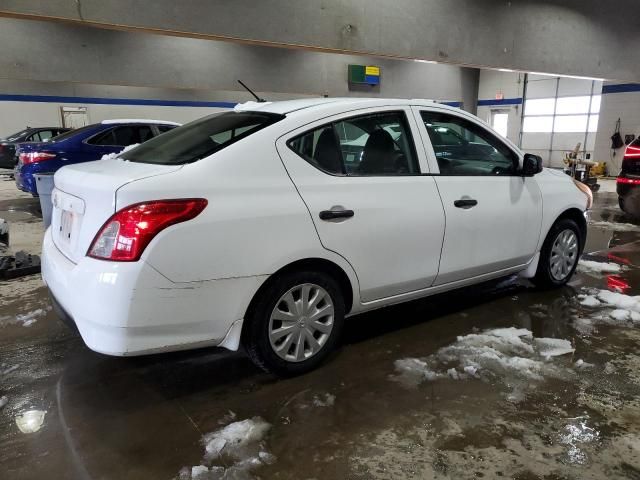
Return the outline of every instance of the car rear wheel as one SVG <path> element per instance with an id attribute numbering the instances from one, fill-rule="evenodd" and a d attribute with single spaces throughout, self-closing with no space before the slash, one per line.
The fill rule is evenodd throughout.
<path id="1" fill-rule="evenodd" d="M 623 197 L 618 197 L 618 201 L 620 209 L 624 212 L 626 213 L 624 200 Z"/>
<path id="2" fill-rule="evenodd" d="M 247 316 L 243 342 L 248 355 L 256 365 L 268 372 L 281 376 L 290 376 L 305 373 L 315 368 L 326 359 L 335 346 L 341 334 L 344 318 L 344 300 L 338 284 L 333 278 L 323 272 L 295 272 L 285 274 L 273 280 L 257 299 Z"/>
<path id="3" fill-rule="evenodd" d="M 563 286 L 568 282 L 575 271 L 582 250 L 580 230 L 576 223 L 570 219 L 561 219 L 553 225 L 543 245 L 536 274 L 533 280 L 536 285 L 545 288 L 550 288 Z"/>

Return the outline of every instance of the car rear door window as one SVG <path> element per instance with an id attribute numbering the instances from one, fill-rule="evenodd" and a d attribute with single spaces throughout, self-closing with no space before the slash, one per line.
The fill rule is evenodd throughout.
<path id="1" fill-rule="evenodd" d="M 135 135 L 134 139 L 137 140 L 133 143 L 143 143 L 149 140 L 154 137 L 153 131 L 149 125 L 142 125 L 134 127 L 136 137 Z"/>
<path id="2" fill-rule="evenodd" d="M 125 147 L 131 145 L 143 143 L 152 138 L 153 138 L 153 131 L 149 125 L 125 125 L 113 128 L 92 138 L 88 143 L 95 145 L 108 146 L 118 146 Z"/>
<path id="3" fill-rule="evenodd" d="M 110 146 L 115 145 L 114 131 L 113 127 L 93 137 L 86 142 L 93 145 Z"/>
<path id="4" fill-rule="evenodd" d="M 298 136 L 288 142 L 289 147 L 311 164 L 327 173 L 352 176 L 391 176 L 419 174 L 417 156 L 410 129 L 404 112 L 381 112 L 376 114 L 362 115 L 341 120 L 318 128 Z"/>
<path id="5" fill-rule="evenodd" d="M 115 128 L 113 132 L 114 134 L 114 142 L 112 145 L 125 147 L 126 146 L 134 144 L 139 143 L 138 127 L 130 126 L 121 126 Z"/>
<path id="6" fill-rule="evenodd" d="M 39 132 L 40 139 L 41 141 L 45 141 L 53 137 L 54 136 L 52 131 L 50 130 L 43 130 Z"/>
<path id="7" fill-rule="evenodd" d="M 160 133 L 161 134 L 169 131 L 177 127 L 173 125 L 156 125 L 156 127 Z"/>
<path id="8" fill-rule="evenodd" d="M 473 122 L 458 116 L 439 112 L 422 111 L 421 115 L 434 150 L 438 163 L 441 175 L 454 176 L 511 175 L 517 172 L 518 155 L 514 152 L 488 130 Z"/>
<path id="9" fill-rule="evenodd" d="M 289 147 L 308 162 L 324 172 L 335 175 L 342 175 L 346 173 L 343 162 L 339 141 L 332 124 L 329 124 L 306 133 L 295 138 L 289 142 Z"/>

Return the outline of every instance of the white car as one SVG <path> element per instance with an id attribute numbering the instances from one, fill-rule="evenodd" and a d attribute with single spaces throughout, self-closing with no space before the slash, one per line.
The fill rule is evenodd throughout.
<path id="1" fill-rule="evenodd" d="M 42 272 L 59 314 L 76 325 L 86 344 L 95 351 L 118 357 L 216 345 L 235 351 L 242 344 L 257 365 L 280 375 L 300 374 L 317 366 L 335 346 L 347 316 L 519 272 L 544 287 L 565 285 L 573 273 L 586 239 L 586 212 L 592 203 L 591 191 L 561 172 L 541 168 L 541 158 L 525 154 L 470 113 L 425 100 L 349 99 L 299 100 L 245 105 L 186 124 L 122 154 L 120 158 L 64 167 L 55 175 L 53 221 L 44 238 Z M 342 147 L 367 134 L 361 155 L 346 154 Z"/>

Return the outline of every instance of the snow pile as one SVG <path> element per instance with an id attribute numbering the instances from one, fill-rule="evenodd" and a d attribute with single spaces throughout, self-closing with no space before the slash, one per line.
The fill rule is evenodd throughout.
<path id="1" fill-rule="evenodd" d="M 141 144 L 136 143 L 125 147 L 121 152 L 115 153 L 106 154 L 101 157 L 101 160 L 111 160 L 117 158 L 122 154 L 136 147 Z"/>
<path id="2" fill-rule="evenodd" d="M 601 302 L 596 297 L 592 295 L 587 295 L 581 294 L 577 297 L 580 299 L 580 304 L 584 306 L 591 307 L 596 307 L 601 305 Z"/>
<path id="3" fill-rule="evenodd" d="M 514 327 L 488 330 L 478 334 L 471 334 L 458 337 L 454 344 L 445 347 L 425 359 L 409 358 L 397 360 L 394 365 L 399 373 L 398 380 L 412 385 L 447 377 L 457 380 L 472 378 L 491 379 L 501 379 L 510 378 L 504 382 L 513 384 L 513 380 L 541 380 L 546 376 L 560 377 L 563 371 L 551 362 L 552 358 L 574 352 L 574 348 L 568 340 L 548 338 L 534 338 L 531 331 Z"/>
<path id="4" fill-rule="evenodd" d="M 129 123 L 138 123 L 155 124 L 164 125 L 181 126 L 181 124 L 176 122 L 170 121 L 151 119 L 110 119 L 108 120 L 103 120 L 100 124 L 106 124 Z"/>
<path id="5" fill-rule="evenodd" d="M 610 262 L 599 262 L 587 260 L 580 260 L 577 267 L 577 270 L 584 273 L 591 273 L 602 274 L 619 273 L 623 270 L 622 266 L 618 264 Z"/>
<path id="6" fill-rule="evenodd" d="M 635 326 L 640 324 L 640 296 L 631 296 L 620 293 L 607 290 L 590 289 L 584 294 L 579 294 L 580 305 L 592 308 L 599 308 L 602 313 L 585 318 L 576 318 L 573 322 L 573 327 L 584 335 L 590 335 L 595 331 L 597 325 L 629 326 Z"/>
<path id="7" fill-rule="evenodd" d="M 258 109 L 260 107 L 268 105 L 273 102 L 261 102 L 251 101 L 247 101 L 243 103 L 239 103 L 234 106 L 234 111 L 237 112 L 250 111 Z"/>
<path id="8" fill-rule="evenodd" d="M 601 221 L 593 221 L 588 224 L 593 227 L 604 228 L 615 231 L 620 232 L 640 232 L 640 227 L 636 225 L 625 223 L 620 223 Z"/>
<path id="9" fill-rule="evenodd" d="M 606 290 L 599 290 L 596 294 L 597 298 L 602 302 L 610 306 L 616 307 L 620 309 L 631 310 L 631 311 L 640 312 L 640 296 L 634 296 L 634 297 L 620 293 Z"/>
<path id="10" fill-rule="evenodd" d="M 8 398 L 5 394 L 5 396 L 0 397 L 0 409 L 4 408 L 4 406 L 6 406 L 8 402 Z"/>
<path id="11" fill-rule="evenodd" d="M 266 450 L 263 440 L 271 426 L 260 417 L 256 417 L 231 423 L 220 429 L 203 436 L 203 443 L 205 447 L 205 454 L 201 465 L 183 468 L 178 476 L 178 480 L 237 478 L 252 478 L 250 472 L 257 467 L 275 462 L 276 458 Z"/>

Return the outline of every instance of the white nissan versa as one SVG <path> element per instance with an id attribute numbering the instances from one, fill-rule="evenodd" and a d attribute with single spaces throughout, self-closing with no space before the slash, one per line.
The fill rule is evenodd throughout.
<path id="1" fill-rule="evenodd" d="M 590 190 L 561 172 L 541 168 L 541 158 L 525 154 L 471 114 L 427 100 L 351 99 L 298 100 L 270 103 L 250 102 L 172 130 L 113 159 L 63 167 L 55 176 L 53 223 L 45 234 L 42 271 L 59 315 L 75 324 L 89 348 L 110 355 L 132 355 L 216 345 L 235 351 L 242 344 L 256 364 L 279 375 L 299 374 L 317 366 L 337 343 L 346 316 L 518 272 L 541 287 L 563 286 L 573 273 L 586 240 L 586 212 L 592 201 Z"/>

